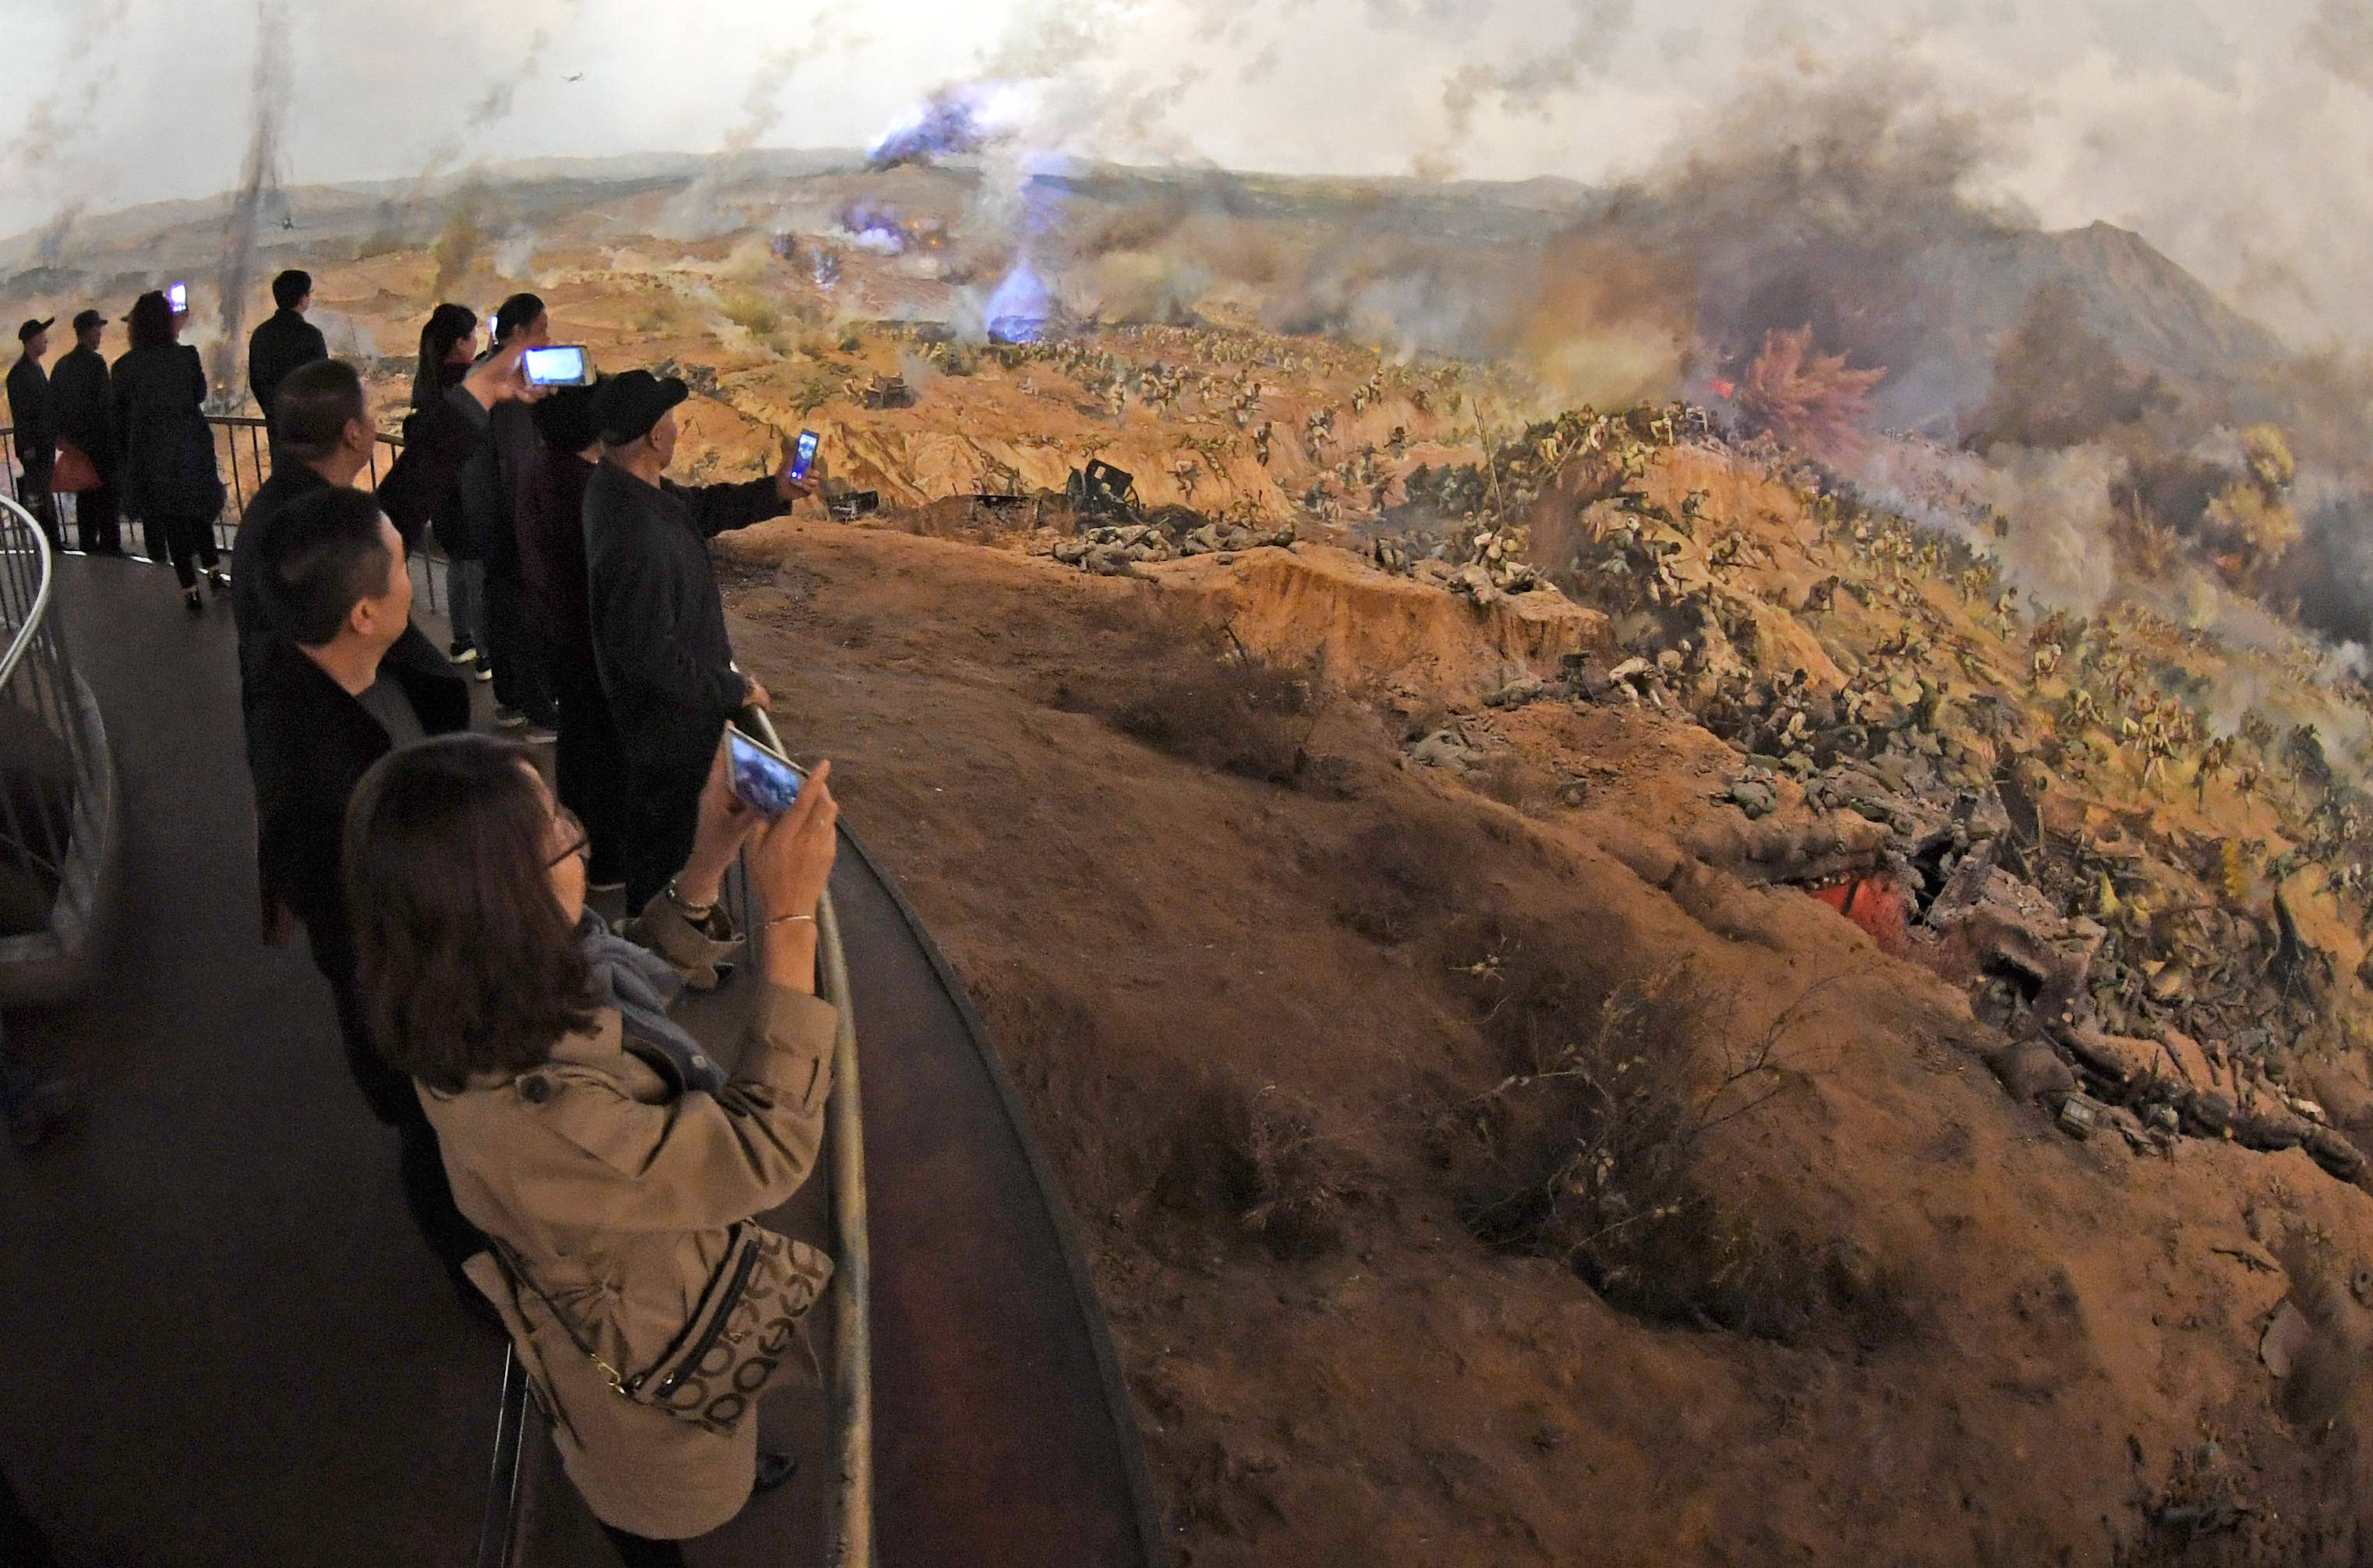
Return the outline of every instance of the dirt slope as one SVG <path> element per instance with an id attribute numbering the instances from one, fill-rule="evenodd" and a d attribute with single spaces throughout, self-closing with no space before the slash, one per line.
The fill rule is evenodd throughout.
<path id="1" fill-rule="evenodd" d="M 1163 590 L 963 543 L 806 521 L 767 525 L 732 545 L 736 645 L 779 698 L 784 733 L 802 754 L 833 756 L 850 817 L 897 872 L 986 1010 L 1081 1216 L 1185 1561 L 1195 1563 L 1942 1562 L 2176 1561 L 2186 1519 L 2221 1523 L 2182 1561 L 2346 1562 L 2355 1532 L 2352 1380 L 2368 1317 L 2343 1289 L 2369 1237 L 2367 1199 L 2295 1152 L 2271 1156 L 2192 1138 L 2145 1159 L 2110 1137 L 2078 1144 L 2003 1094 L 1970 1051 L 1982 1034 L 1962 995 L 1793 889 L 1753 889 L 1672 848 L 1730 753 L 1695 726 L 1617 707 L 1576 712 L 1567 739 L 1608 776 L 1662 780 L 1667 832 L 1642 830 L 1639 799 L 1516 810 L 1401 761 L 1376 709 L 1338 701 L 1304 742 L 1327 765 L 1288 788 L 1178 761 L 1124 736 L 1095 714 L 1204 655 L 1147 612 Z M 1675 1012 L 1666 1046 L 1714 1053 L 1755 1038 L 1793 1004 L 1774 1100 L 1707 1138 L 1702 1167 L 1725 1204 L 1806 1249 L 1818 1307 L 1780 1339 L 1642 1320 L 1554 1262 L 1495 1254 L 1460 1223 L 1457 1128 L 1514 1067 L 1505 1019 L 1556 978 L 1581 1002 L 1686 961 L 1704 1005 Z M 2319 1393 L 2285 1419 L 2255 1349 L 2286 1289 L 2318 1306 Z M 1240 597 L 1265 579 L 1254 552 L 1234 575 Z M 2168 1513 L 2221 1498 L 2245 1513 Z"/>

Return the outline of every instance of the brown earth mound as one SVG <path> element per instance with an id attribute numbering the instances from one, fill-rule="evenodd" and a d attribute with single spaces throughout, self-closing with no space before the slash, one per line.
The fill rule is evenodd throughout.
<path id="1" fill-rule="evenodd" d="M 2368 1200 L 2309 1160 L 2190 1137 L 2146 1156 L 2108 1132 L 2079 1142 L 1998 1088 L 1981 1054 L 2000 1048 L 1961 993 L 1793 889 L 1752 887 L 1676 849 L 1734 755 L 1693 725 L 1624 706 L 1474 714 L 1580 760 L 1585 805 L 1502 804 L 1400 757 L 1406 715 L 1319 694 L 1315 714 L 1235 713 L 1240 731 L 1285 721 L 1312 764 L 1268 784 L 1133 738 L 1123 723 L 1209 646 L 1160 610 L 1172 589 L 941 540 L 800 521 L 736 549 L 735 637 L 799 753 L 832 757 L 852 821 L 881 849 L 983 1004 L 1085 1229 L 1185 1562 L 1216 1563 L 2348 1562 L 2358 1536 L 2358 1368 L 2373 1320 L 2349 1286 L 2367 1262 Z M 1279 651 L 1322 644 L 1336 613 L 1288 614 L 1303 587 L 1235 603 L 1239 624 L 1277 621 Z M 2257 1354 L 2267 1319 L 2286 1297 L 2297 1309 L 2277 1383 Z M 1295 567 L 1207 568 L 1217 604 Z M 1424 632 L 1329 654 L 1338 678 L 1362 648 L 1404 667 Z M 1608 1168 L 1548 1157 L 1568 1147 L 1606 1151 Z"/>

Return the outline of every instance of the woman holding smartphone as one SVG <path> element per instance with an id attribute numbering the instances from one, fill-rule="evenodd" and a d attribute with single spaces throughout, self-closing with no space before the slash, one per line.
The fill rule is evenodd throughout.
<path id="1" fill-rule="evenodd" d="M 792 1470 L 789 1457 L 758 1454 L 754 1404 L 778 1363 L 804 1360 L 804 1318 L 832 1272 L 823 1254 L 751 1223 L 799 1190 L 816 1163 L 829 1088 L 836 1012 L 814 996 L 817 906 L 834 861 L 836 809 L 820 763 L 791 809 L 770 823 L 732 796 L 721 760 L 702 796 L 696 841 L 679 878 L 689 894 L 714 900 L 725 868 L 746 843 L 763 916 L 765 992 L 731 1075 L 665 1016 L 678 983 L 665 963 L 614 936 L 585 911 L 584 834 L 515 743 L 458 734 L 391 753 L 362 780 L 348 813 L 345 863 L 364 1002 L 375 1045 L 416 1082 L 462 1210 L 495 1244 L 465 1267 L 505 1319 L 570 1476 L 629 1566 L 683 1564 L 679 1541 L 711 1530 Z"/>
<path id="2" fill-rule="evenodd" d="M 131 347 L 112 366 L 111 377 L 115 420 L 123 452 L 123 508 L 143 519 L 151 560 L 161 548 L 170 559 L 189 610 L 204 609 L 197 584 L 201 566 L 216 594 L 228 588 L 229 575 L 221 569 L 212 530 L 226 495 L 217 467 L 213 436 L 203 411 L 208 385 L 197 349 L 177 342 L 183 319 L 159 290 L 140 295 L 127 318 Z"/>

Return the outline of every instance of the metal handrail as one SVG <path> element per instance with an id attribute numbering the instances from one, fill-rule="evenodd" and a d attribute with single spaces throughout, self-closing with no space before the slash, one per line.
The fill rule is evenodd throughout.
<path id="1" fill-rule="evenodd" d="M 205 414 L 209 429 L 222 433 L 217 450 L 217 472 L 225 476 L 226 508 L 214 521 L 214 542 L 218 550 L 234 548 L 239 524 L 250 496 L 268 477 L 271 467 L 268 423 L 259 415 Z M 0 483 L 6 487 L 4 498 L 20 501 L 14 425 L 0 425 Z M 432 612 L 440 609 L 439 572 L 450 564 L 438 554 L 424 551 L 416 557 L 422 563 L 427 607 Z M 380 447 L 400 451 L 403 443 L 399 435 L 378 430 L 368 464 L 368 488 L 375 490 L 380 479 Z M 247 432 L 245 464 L 241 460 L 240 433 Z"/>
<path id="2" fill-rule="evenodd" d="M 837 1264 L 833 1282 L 836 1365 L 833 1388 L 838 1472 L 828 1512 L 826 1561 L 831 1568 L 873 1568 L 872 1418 L 869 1214 L 854 1001 L 835 903 L 828 889 L 820 898 L 817 914 L 822 995 L 836 1010 L 833 1090 L 826 1105 L 827 1131 L 832 1146 L 832 1187 Z M 764 709 L 744 708 L 742 717 L 778 754 L 783 750 L 780 737 Z M 763 959 L 758 948 L 761 923 L 744 918 L 754 970 Z M 745 902 L 749 886 L 746 852 L 742 867 Z"/>
<path id="3" fill-rule="evenodd" d="M 0 721 L 5 721 L 10 776 L 0 783 L 0 865 L 47 901 L 41 927 L 0 938 L 0 1004 L 18 1005 L 60 1001 L 84 983 L 121 845 L 120 795 L 105 727 L 95 696 L 75 670 L 53 615 L 55 562 L 48 538 L 32 514 L 13 498 L 0 497 L 0 621 L 9 638 L 0 656 Z"/>
<path id="4" fill-rule="evenodd" d="M 13 499 L 4 503 L 29 530 L 29 542 L 37 557 L 37 580 L 32 601 L 16 628 L 5 651 L 0 653 L 0 688 L 5 688 L 25 656 L 43 621 L 53 592 L 53 560 L 49 540 L 34 517 Z M 12 544 L 4 547 L 12 556 L 16 547 Z"/>

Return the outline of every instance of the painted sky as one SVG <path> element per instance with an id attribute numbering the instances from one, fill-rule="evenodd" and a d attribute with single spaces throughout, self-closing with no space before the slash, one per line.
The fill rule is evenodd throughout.
<path id="1" fill-rule="evenodd" d="M 914 99 L 947 82 L 993 75 L 1038 82 L 1035 145 L 1084 156 L 1284 171 L 1569 178 L 1591 183 L 1642 175 L 1738 129 L 1735 106 L 1775 87 L 1872 82 L 1963 121 L 1982 153 L 1966 188 L 2057 227 L 2104 219 L 2133 228 L 2299 344 L 2373 343 L 2373 4 L 2364 0 L 943 0 L 818 6 L 808 0 L 0 0 L 15 90 L 0 110 L 0 232 L 37 226 L 76 201 L 90 210 L 224 190 L 237 181 L 249 133 L 259 17 L 286 16 L 281 170 L 292 181 L 399 177 L 520 157 L 863 144 Z"/>

